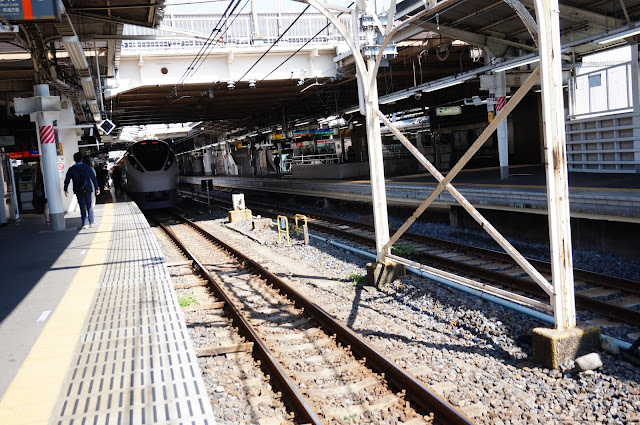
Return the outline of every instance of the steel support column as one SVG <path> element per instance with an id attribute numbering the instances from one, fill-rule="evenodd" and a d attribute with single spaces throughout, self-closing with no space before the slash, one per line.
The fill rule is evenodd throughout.
<path id="1" fill-rule="evenodd" d="M 51 225 L 51 229 L 56 231 L 65 229 L 65 223 L 61 189 L 60 184 L 60 178 L 58 174 L 58 169 L 57 148 L 53 126 L 53 115 L 57 115 L 57 112 L 39 112 L 30 115 L 35 116 L 36 130 L 40 150 L 41 164 Z M 34 85 L 34 97 L 49 97 L 49 87 L 45 84 Z"/>
<path id="2" fill-rule="evenodd" d="M 370 170 L 372 199 L 375 229 L 377 261 L 382 262 L 391 249 L 387 247 L 389 239 L 389 231 L 384 170 L 380 124 L 377 114 L 378 104 L 378 97 L 376 77 L 382 54 L 386 45 L 390 41 L 395 0 L 391 1 L 389 20 L 386 31 L 382 28 L 379 20 L 375 14 L 373 4 L 368 0 L 358 0 L 352 12 L 352 21 L 355 26 L 358 14 L 362 12 L 371 16 L 385 36 L 385 41 L 380 48 L 376 57 L 370 56 L 365 63 L 362 53 L 359 48 L 359 43 L 333 13 L 330 9 L 345 11 L 345 9 L 315 0 L 304 0 L 304 2 L 312 6 L 329 19 L 341 34 L 351 49 L 357 68 L 359 89 L 362 93 L 365 105 L 366 125 Z M 365 31 L 367 41 L 369 45 L 375 45 L 377 37 L 374 27 L 370 26 Z"/>
<path id="3" fill-rule="evenodd" d="M 509 176 L 509 160 L 508 156 L 509 152 L 508 139 L 508 119 L 504 119 L 499 126 L 497 130 L 499 161 L 501 179 L 507 179 Z M 506 72 L 497 72 L 495 76 L 496 87 L 495 92 L 495 97 L 497 102 L 496 107 L 496 115 L 500 114 L 506 104 Z"/>
<path id="4" fill-rule="evenodd" d="M 543 114 L 544 149 L 547 189 L 549 229 L 553 292 L 550 301 L 554 311 L 556 329 L 563 330 L 573 328 L 576 324 L 570 219 L 565 131 L 565 121 L 562 85 L 562 70 L 558 0 L 535 0 L 536 15 L 539 28 L 539 43 Z"/>

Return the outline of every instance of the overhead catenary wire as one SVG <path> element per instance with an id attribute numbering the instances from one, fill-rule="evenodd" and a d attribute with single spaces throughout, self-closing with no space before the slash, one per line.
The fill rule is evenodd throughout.
<path id="1" fill-rule="evenodd" d="M 302 16 L 310 7 L 308 4 L 307 6 L 294 20 L 272 44 L 256 61 L 237 81 L 241 81 L 271 50 L 282 38 L 292 27 Z"/>
<path id="2" fill-rule="evenodd" d="M 184 85 L 186 81 L 193 73 L 194 68 L 206 51 L 206 50 L 212 43 L 214 36 L 219 32 L 221 27 L 220 24 L 223 23 L 224 25 L 223 19 L 228 19 L 231 14 L 227 15 L 232 6 L 235 2 L 235 5 L 232 11 L 237 7 L 241 0 L 236 1 L 232 1 L 228 6 L 218 22 L 214 27 L 211 32 L 207 39 L 203 44 L 198 52 L 187 68 L 178 82 L 172 89 L 172 91 L 177 90 L 177 87 Z"/>
<path id="3" fill-rule="evenodd" d="M 218 45 L 220 41 L 219 37 L 210 47 L 204 56 L 201 56 L 196 68 L 193 70 L 192 75 L 196 73 L 208 57 L 214 47 Z M 246 0 L 244 4 L 238 13 L 236 13 L 233 19 L 229 24 L 231 27 L 235 21 L 245 8 L 250 0 Z M 229 19 L 233 14 L 235 7 L 229 16 L 225 20 L 223 25 L 226 25 Z"/>
<path id="4" fill-rule="evenodd" d="M 321 29 L 312 37 L 293 53 L 277 66 L 270 72 L 264 77 L 260 80 L 258 82 L 262 81 L 266 79 L 277 70 L 298 53 L 312 41 L 317 37 L 331 25 L 330 22 Z M 355 3 L 353 2 L 347 7 L 349 8 Z M 337 15 L 339 17 L 344 13 L 341 13 Z"/>

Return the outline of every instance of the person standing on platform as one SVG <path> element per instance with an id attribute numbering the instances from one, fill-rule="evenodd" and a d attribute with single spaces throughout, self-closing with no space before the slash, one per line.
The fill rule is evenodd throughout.
<path id="1" fill-rule="evenodd" d="M 117 197 L 119 190 L 121 190 L 121 186 L 120 186 L 122 178 L 122 170 L 119 166 L 115 165 L 112 169 L 112 178 L 113 186 L 115 189 L 115 194 Z"/>
<path id="2" fill-rule="evenodd" d="M 274 162 L 276 170 L 277 175 L 280 175 L 280 155 L 279 153 L 275 155 Z"/>
<path id="3" fill-rule="evenodd" d="M 64 190 L 65 196 L 68 196 L 68 186 L 70 181 L 73 180 L 73 190 L 76 195 L 81 212 L 82 225 L 79 229 L 85 229 L 94 225 L 94 217 L 92 205 L 92 193 L 94 187 L 96 196 L 99 195 L 100 191 L 96 177 L 91 167 L 82 162 L 82 155 L 77 151 L 74 156 L 75 165 L 70 168 L 67 172 L 64 183 Z"/>
<path id="4" fill-rule="evenodd" d="M 38 166 L 36 181 L 34 187 L 32 204 L 36 209 L 38 211 L 43 210 L 45 220 L 45 224 L 48 228 L 50 225 L 49 213 L 47 199 L 45 193 L 43 174 Z"/>

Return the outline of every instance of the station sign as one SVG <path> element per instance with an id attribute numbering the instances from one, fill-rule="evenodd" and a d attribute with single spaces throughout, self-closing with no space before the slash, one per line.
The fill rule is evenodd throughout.
<path id="1" fill-rule="evenodd" d="M 24 159 L 35 158 L 39 158 L 39 151 L 37 150 L 34 150 L 30 151 L 8 152 L 10 158 L 13 159 Z"/>
<path id="2" fill-rule="evenodd" d="M 315 136 L 321 136 L 338 135 L 338 128 L 329 128 L 327 129 L 302 130 L 297 130 L 292 132 L 293 138 L 308 137 Z"/>
<path id="3" fill-rule="evenodd" d="M 447 107 L 437 107 L 436 110 L 436 116 L 445 116 L 458 115 L 462 114 L 462 107 L 460 106 L 449 106 Z"/>
<path id="4" fill-rule="evenodd" d="M 112 121 L 108 119 L 103 119 L 98 125 L 98 129 L 104 133 L 104 134 L 109 135 L 113 130 L 116 126 L 115 125 Z"/>
<path id="5" fill-rule="evenodd" d="M 61 18 L 58 0 L 0 0 L 0 15 L 10 22 L 43 22 L 60 21 Z"/>

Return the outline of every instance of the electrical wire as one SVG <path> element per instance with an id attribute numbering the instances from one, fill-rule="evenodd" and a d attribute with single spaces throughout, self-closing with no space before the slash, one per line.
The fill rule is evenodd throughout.
<path id="1" fill-rule="evenodd" d="M 193 71 L 195 65 L 200 59 L 204 54 L 206 50 L 212 43 L 213 38 L 215 34 L 219 32 L 221 27 L 219 28 L 220 24 L 223 23 L 223 19 L 228 20 L 229 16 L 231 16 L 226 14 L 234 4 L 233 0 L 227 7 L 227 8 L 216 25 L 215 25 L 207 39 L 189 65 L 176 85 L 172 88 L 172 92 L 177 90 L 178 86 L 184 85 L 187 79 L 193 74 L 192 69 Z M 237 0 L 233 9 L 234 10 L 240 2 L 240 0 Z"/>
<path id="2" fill-rule="evenodd" d="M 262 81 L 266 79 L 278 69 L 298 53 L 312 41 L 324 31 L 332 24 L 328 23 L 312 37 L 298 49 L 276 67 L 264 77 L 260 80 L 258 82 Z M 346 8 L 350 8 L 355 2 L 353 2 Z M 344 12 L 342 12 L 336 17 L 340 17 Z"/>
<path id="3" fill-rule="evenodd" d="M 240 81 L 260 62 L 266 55 L 282 38 L 292 27 L 302 16 L 310 7 L 308 4 L 307 6 L 294 20 L 272 44 L 262 55 L 261 57 L 257 59 L 255 63 L 237 80 Z"/>
<path id="4" fill-rule="evenodd" d="M 194 70 L 192 75 L 197 72 L 209 55 L 213 49 L 215 47 L 221 42 L 219 37 L 212 46 L 211 44 L 210 47 L 203 58 L 202 56 L 201 59 Z M 229 23 L 229 27 L 231 27 L 247 5 L 250 0 L 246 0 L 243 6 L 238 13 L 234 16 L 233 20 Z M 226 25 L 228 20 L 231 16 L 230 14 L 227 18 L 223 24 Z M 232 13 L 233 15 L 233 10 Z"/>

